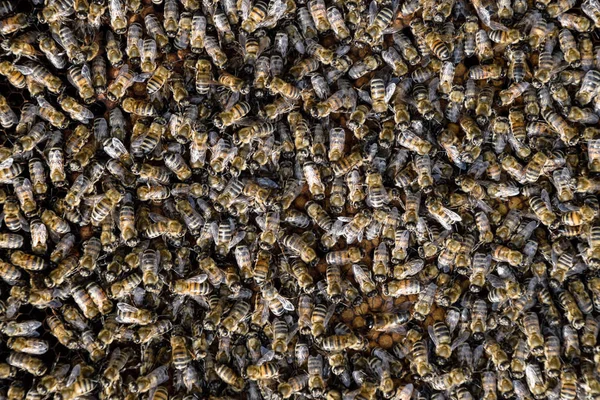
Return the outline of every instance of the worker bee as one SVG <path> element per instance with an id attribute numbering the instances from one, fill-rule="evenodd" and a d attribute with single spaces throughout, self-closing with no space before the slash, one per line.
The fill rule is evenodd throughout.
<path id="1" fill-rule="evenodd" d="M 168 365 L 162 365 L 153 370 L 146 375 L 138 377 L 136 380 L 129 383 L 129 390 L 134 393 L 144 393 L 149 391 L 152 389 L 157 387 L 169 379 L 168 369 Z"/>
<path id="2" fill-rule="evenodd" d="M 117 322 L 121 323 L 130 324 L 146 325 L 156 323 L 157 316 L 151 311 L 137 308 L 126 303 L 117 303 Z"/>
<path id="3" fill-rule="evenodd" d="M 26 353 L 18 352 L 11 352 L 7 359 L 7 363 L 12 366 L 18 369 L 21 369 L 35 376 L 41 376 L 45 374 L 47 370 L 46 366 L 40 359 L 30 355 Z"/>

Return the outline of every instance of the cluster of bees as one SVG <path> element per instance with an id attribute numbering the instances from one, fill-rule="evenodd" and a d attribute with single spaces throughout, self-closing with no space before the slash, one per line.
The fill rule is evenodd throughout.
<path id="1" fill-rule="evenodd" d="M 261 399 L 394 400 L 600 399 L 600 273 L 600 0 L 380 0 L 364 1 L 316 0 L 0 0 L 0 204 L 0 399 L 139 399 Z"/>

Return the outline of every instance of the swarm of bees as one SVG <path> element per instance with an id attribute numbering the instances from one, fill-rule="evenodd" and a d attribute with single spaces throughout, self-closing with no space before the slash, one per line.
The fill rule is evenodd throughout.
<path id="1" fill-rule="evenodd" d="M 600 399 L 600 55 L 600 0 L 545 0 L 215 0 L 0 0 L 0 223 L 0 398 L 13 400 L 138 399 L 261 399 L 394 400 Z"/>

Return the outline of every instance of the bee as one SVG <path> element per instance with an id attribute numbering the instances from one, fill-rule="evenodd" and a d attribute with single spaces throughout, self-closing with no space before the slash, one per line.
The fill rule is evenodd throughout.
<path id="1" fill-rule="evenodd" d="M 584 76 L 578 91 L 575 94 L 575 99 L 582 107 L 590 103 L 598 89 L 600 85 L 600 73 L 593 69 L 586 72 L 585 76 Z"/>
<path id="2" fill-rule="evenodd" d="M 120 348 L 115 348 L 111 353 L 109 358 L 108 363 L 104 370 L 102 374 L 102 379 L 107 382 L 114 382 L 118 381 L 120 372 L 123 370 L 127 363 L 132 357 L 132 352 L 129 350 L 123 350 Z"/>
<path id="3" fill-rule="evenodd" d="M 174 293 L 180 295 L 187 295 L 192 296 L 209 294 L 212 290 L 212 286 L 207 282 L 206 283 L 207 275 L 205 274 L 201 274 L 196 276 L 185 279 L 176 280 L 170 285 L 169 289 Z"/>
<path id="4" fill-rule="evenodd" d="M 27 337 L 10 337 L 6 343 L 8 348 L 17 352 L 30 354 L 35 355 L 40 355 L 45 354 L 48 350 L 49 346 L 47 341 L 42 339 Z"/>
<path id="5" fill-rule="evenodd" d="M 544 339 L 542 335 L 541 336 L 539 321 L 537 314 L 533 313 L 526 313 L 523 317 L 523 329 L 526 335 L 527 344 L 530 350 L 534 355 L 539 356 L 543 354 L 544 348 Z"/>
<path id="6" fill-rule="evenodd" d="M 541 398 L 546 391 L 546 383 L 544 382 L 542 373 L 539 366 L 535 364 L 528 364 L 526 368 L 526 380 L 530 391 L 534 396 L 534 398 Z"/>
<path id="7" fill-rule="evenodd" d="M 259 365 L 251 365 L 246 368 L 246 374 L 249 380 L 266 380 L 276 378 L 279 374 L 279 369 L 278 364 L 272 361 L 268 361 L 264 363 Z"/>
<path id="8" fill-rule="evenodd" d="M 29 254 L 19 250 L 13 252 L 10 256 L 10 261 L 12 264 L 28 271 L 40 271 L 45 269 L 50 265 L 47 261 L 35 255 Z"/>
<path id="9" fill-rule="evenodd" d="M 23 89 L 26 85 L 26 79 L 25 75 L 20 72 L 18 68 L 11 63 L 7 61 L 0 62 L 0 74 L 6 77 L 9 83 L 13 86 L 18 89 Z"/>
<path id="10" fill-rule="evenodd" d="M 322 348 L 326 351 L 343 351 L 347 349 L 362 350 L 365 346 L 365 341 L 360 337 L 350 333 L 351 334 L 336 335 L 330 336 L 323 339 L 321 343 Z"/>
<path id="11" fill-rule="evenodd" d="M 191 361 L 191 357 L 187 345 L 185 336 L 171 335 L 171 340 L 170 338 L 172 353 L 172 362 L 175 369 L 182 370 L 187 368 Z"/>
<path id="12" fill-rule="evenodd" d="M 46 374 L 47 368 L 41 360 L 28 354 L 20 352 L 11 352 L 6 360 L 8 364 L 18 369 L 21 369 L 35 376 L 41 376 Z"/>
<path id="13" fill-rule="evenodd" d="M 17 249 L 22 247 L 24 243 L 24 237 L 20 235 L 11 233 L 0 234 L 0 248 L 9 249 Z M 32 250 L 35 252 L 40 253 L 41 247 L 43 246 L 39 245 L 35 247 L 32 246 Z M 36 236 L 40 236 L 33 232 L 32 235 L 32 239 Z M 44 241 L 42 239 L 40 242 Z"/>
<path id="14" fill-rule="evenodd" d="M 308 273 L 308 269 L 305 263 L 299 260 L 293 260 L 291 267 L 291 271 L 294 276 L 297 280 L 299 285 L 305 292 L 310 293 L 315 289 L 312 276 Z"/>
<path id="15" fill-rule="evenodd" d="M 94 236 L 83 243 L 83 253 L 79 263 L 82 270 L 80 273 L 84 276 L 89 276 L 96 268 L 96 263 L 99 256 L 102 250 L 102 245 L 99 239 Z"/>
<path id="16" fill-rule="evenodd" d="M 130 113 L 143 117 L 154 117 L 158 115 L 158 113 L 153 104 L 144 100 L 140 100 L 129 97 L 122 100 L 122 107 L 124 111 Z"/>
<path id="17" fill-rule="evenodd" d="M 171 50 L 171 46 L 169 42 L 169 38 L 166 34 L 164 29 L 159 20 L 155 14 L 150 13 L 145 16 L 144 20 L 147 31 L 151 37 L 155 40 L 162 52 L 167 53 Z"/>
<path id="18" fill-rule="evenodd" d="M 147 91 L 149 95 L 152 95 L 159 91 L 167 82 L 170 78 L 171 72 L 169 69 L 162 65 L 155 69 L 152 75 L 147 83 Z"/>
<path id="19" fill-rule="evenodd" d="M 134 393 L 144 393 L 149 391 L 152 389 L 157 387 L 169 379 L 168 366 L 166 365 L 162 365 L 150 372 L 146 375 L 138 377 L 135 381 L 131 381 L 129 384 L 129 390 Z"/>
<path id="20" fill-rule="evenodd" d="M 581 55 L 577 47 L 575 39 L 573 35 L 569 29 L 564 28 L 559 31 L 558 38 L 560 47 L 564 54 L 564 60 L 568 63 L 575 67 L 579 67 L 581 63 Z"/>
<path id="21" fill-rule="evenodd" d="M 236 329 L 238 324 L 247 316 L 251 308 L 250 304 L 241 300 L 236 302 L 227 315 L 221 322 L 221 326 L 219 328 L 219 332 L 224 335 L 229 335 Z"/>
<path id="22" fill-rule="evenodd" d="M 129 324 L 146 325 L 155 323 L 158 317 L 152 311 L 138 308 L 130 305 L 126 303 L 117 303 L 117 322 L 122 323 Z"/>
<path id="23" fill-rule="evenodd" d="M 204 40 L 204 44 L 205 44 L 204 48 L 214 64 L 219 68 L 223 68 L 228 61 L 227 55 L 223 51 L 220 46 L 218 42 L 214 37 L 210 36 L 206 36 Z"/>
<path id="24" fill-rule="evenodd" d="M 546 199 L 543 197 L 547 197 L 547 192 L 543 191 L 541 196 L 532 196 L 529 201 L 529 204 L 532 210 L 538 217 L 541 223 L 547 226 L 554 226 L 557 219 L 556 215 L 553 211 L 549 202 L 547 198 Z"/>
<path id="25" fill-rule="evenodd" d="M 126 44 L 125 51 L 129 60 L 133 65 L 137 65 L 140 63 L 141 59 L 143 43 L 142 34 L 142 26 L 136 22 L 129 25 L 127 32 Z"/>
<path id="26" fill-rule="evenodd" d="M 220 379 L 231 387 L 234 392 L 240 392 L 244 389 L 245 383 L 244 381 L 233 369 L 226 365 L 222 364 L 218 364 L 215 370 L 216 374 L 218 375 Z"/>
<path id="27" fill-rule="evenodd" d="M 31 22 L 31 18 L 29 18 L 27 14 L 23 13 L 18 13 L 0 20 L 0 33 L 3 35 L 9 35 L 13 33 L 17 32 L 30 26 Z"/>
<path id="28" fill-rule="evenodd" d="M 116 68 L 120 67 L 123 63 L 123 54 L 120 48 L 120 44 L 115 38 L 112 32 L 108 31 L 106 35 L 106 45 L 105 49 L 107 58 L 111 65 Z"/>
<path id="29" fill-rule="evenodd" d="M 70 117 L 81 122 L 85 124 L 89 122 L 93 117 L 93 113 L 88 109 L 84 107 L 80 104 L 73 98 L 65 95 L 61 95 L 57 100 L 62 109 L 70 115 Z"/>
<path id="30" fill-rule="evenodd" d="M 561 305 L 565 311 L 567 319 L 574 329 L 578 330 L 582 328 L 585 324 L 584 320 L 583 315 L 576 302 L 572 294 L 567 291 L 564 291 L 558 294 L 558 300 Z"/>

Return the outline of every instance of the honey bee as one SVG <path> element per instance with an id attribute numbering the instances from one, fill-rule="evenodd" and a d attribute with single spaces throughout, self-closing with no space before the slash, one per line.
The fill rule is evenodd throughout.
<path id="1" fill-rule="evenodd" d="M 35 376 L 41 376 L 45 374 L 47 370 L 47 368 L 41 360 L 28 354 L 20 352 L 11 352 L 6 360 L 8 364 L 18 369 L 21 369 Z"/>
<path id="2" fill-rule="evenodd" d="M 169 379 L 168 369 L 168 365 L 162 365 L 147 374 L 148 375 L 141 376 L 134 381 L 129 383 L 129 390 L 134 393 L 144 393 L 149 391 L 152 389 L 157 387 Z"/>
<path id="3" fill-rule="evenodd" d="M 152 103 L 148 102 L 144 100 L 140 100 L 129 97 L 122 100 L 122 107 L 124 111 L 130 113 L 143 117 L 154 117 L 158 115 L 157 111 Z"/>
<path id="4" fill-rule="evenodd" d="M 233 391 L 237 392 L 241 392 L 245 385 L 244 381 L 233 369 L 226 365 L 222 364 L 218 364 L 215 371 L 221 380 L 226 383 L 231 387 Z"/>
<path id="5" fill-rule="evenodd" d="M 229 312 L 227 316 L 223 319 L 219 328 L 220 333 L 227 335 L 231 334 L 235 330 L 237 326 L 248 314 L 251 308 L 250 304 L 241 300 L 236 302 Z"/>
<path id="6" fill-rule="evenodd" d="M 112 101 L 117 101 L 121 99 L 126 93 L 127 89 L 135 82 L 139 82 L 145 80 L 146 76 L 142 74 L 135 75 L 130 72 L 128 65 L 123 65 L 119 70 L 119 72 L 113 81 L 108 85 L 106 94 L 108 98 Z M 93 87 L 93 84 L 90 83 L 89 87 Z M 85 87 L 88 88 L 87 84 Z"/>
<path id="7" fill-rule="evenodd" d="M 166 66 L 160 65 L 154 70 L 152 75 L 147 83 L 147 91 L 149 95 L 152 95 L 159 91 L 167 82 L 170 78 L 171 72 Z"/>
<path id="8" fill-rule="evenodd" d="M 228 110 L 224 111 L 220 113 L 213 119 L 213 123 L 218 127 L 222 129 L 229 126 L 233 125 L 239 121 L 250 112 L 250 104 L 246 102 L 241 102 L 236 104 Z"/>
<path id="9" fill-rule="evenodd" d="M 155 323 L 158 317 L 151 311 L 137 308 L 126 303 L 117 303 L 117 322 L 121 323 L 130 324 L 146 325 Z"/>

